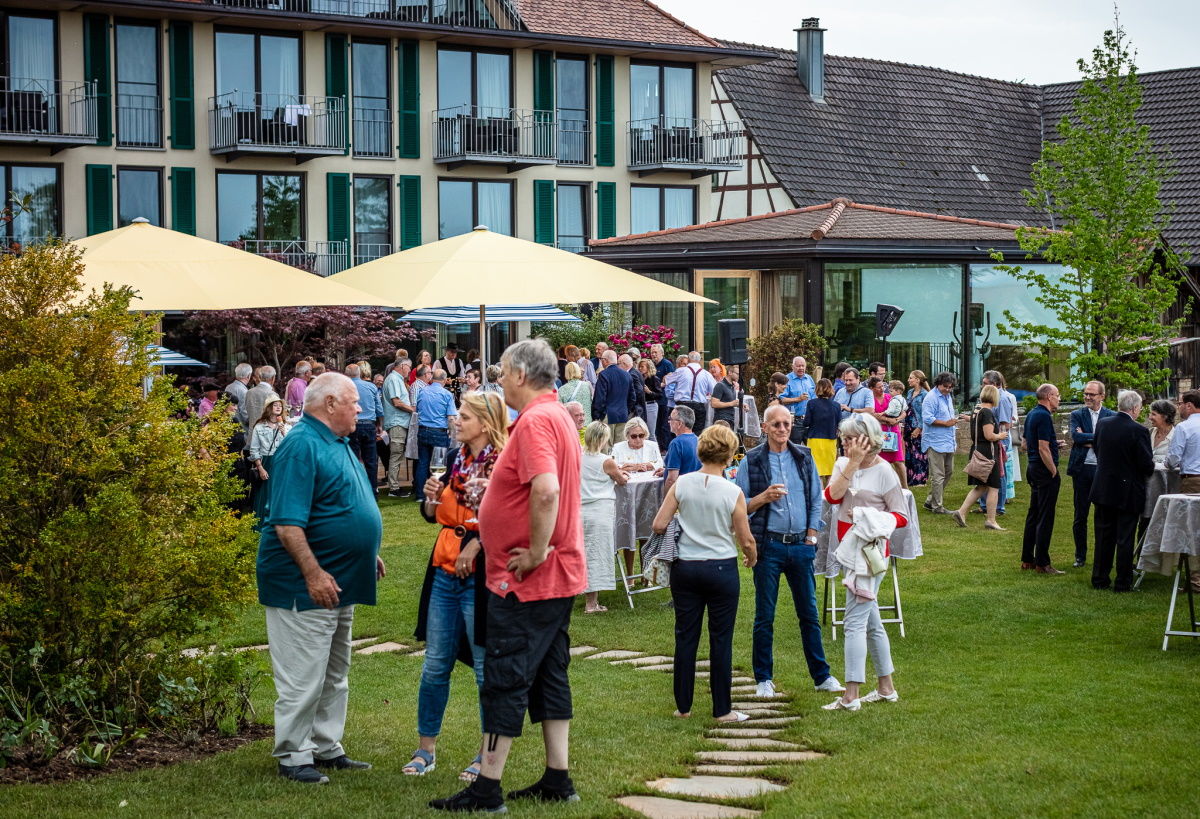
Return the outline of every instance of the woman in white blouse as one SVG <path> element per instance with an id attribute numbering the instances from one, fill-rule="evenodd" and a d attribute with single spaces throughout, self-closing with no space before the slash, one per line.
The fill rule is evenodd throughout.
<path id="1" fill-rule="evenodd" d="M 584 430 L 584 450 L 581 461 L 581 513 L 587 573 L 584 614 L 606 612 L 607 608 L 599 604 L 598 591 L 615 589 L 614 552 L 615 487 L 627 482 L 628 478 L 611 457 L 604 453 L 611 439 L 608 425 L 601 421 L 593 421 Z"/>
<path id="2" fill-rule="evenodd" d="M 712 714 L 719 722 L 741 722 L 749 718 L 745 713 L 731 710 L 732 646 L 740 589 L 737 554 L 740 543 L 746 567 L 753 567 L 757 559 L 756 547 L 748 522 L 745 499 L 739 488 L 722 474 L 737 451 L 738 439 L 730 429 L 717 424 L 702 431 L 696 451 L 702 464 L 701 470 L 681 476 L 669 489 L 653 522 L 654 532 L 665 532 L 674 514 L 679 513 L 678 559 L 672 564 L 670 588 L 675 611 L 674 694 L 678 717 L 689 717 L 694 696 L 696 656 L 705 608 L 708 612 L 710 690 L 713 702 Z"/>
<path id="3" fill-rule="evenodd" d="M 626 440 L 615 444 L 612 449 L 612 457 L 620 468 L 631 472 L 652 471 L 658 474 L 662 473 L 664 463 L 657 443 L 649 439 L 649 431 L 646 422 L 634 415 L 625 425 L 624 433 Z"/>
<path id="4" fill-rule="evenodd" d="M 1150 406 L 1149 419 L 1153 459 L 1156 464 L 1164 463 L 1173 437 L 1176 408 L 1170 401 L 1163 399 L 1155 400 Z"/>
<path id="5" fill-rule="evenodd" d="M 261 416 L 252 427 L 249 445 L 249 455 L 255 479 L 252 483 L 251 492 L 251 503 L 260 526 L 265 522 L 269 492 L 267 485 L 272 457 L 288 431 L 284 409 L 284 402 L 278 395 L 272 394 L 267 399 Z"/>

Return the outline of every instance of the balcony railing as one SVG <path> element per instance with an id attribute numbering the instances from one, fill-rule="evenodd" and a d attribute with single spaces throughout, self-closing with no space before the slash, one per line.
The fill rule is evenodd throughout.
<path id="1" fill-rule="evenodd" d="M 238 240 L 226 243 L 257 255 L 263 256 L 321 276 L 329 276 L 349 268 L 346 241 L 272 240 Z"/>
<path id="2" fill-rule="evenodd" d="M 209 0 L 210 4 L 238 8 L 261 9 L 324 15 L 357 17 L 456 27 L 512 30 L 521 30 L 523 26 L 514 2 L 510 0 Z"/>
<path id="3" fill-rule="evenodd" d="M 355 247 L 354 262 L 355 265 L 360 264 L 390 255 L 393 252 L 391 243 L 371 243 L 357 242 Z"/>
<path id="4" fill-rule="evenodd" d="M 587 119 L 570 116 L 563 116 L 560 113 L 557 124 L 557 147 L 558 165 L 592 165 L 592 159 L 590 149 L 590 127 Z"/>
<path id="5" fill-rule="evenodd" d="M 0 76 L 0 143 L 44 143 L 58 148 L 93 144 L 97 141 L 97 103 L 94 85 L 90 83 L 56 80 Z"/>
<path id="6" fill-rule="evenodd" d="M 491 107 L 460 106 L 434 111 L 433 118 L 434 161 L 453 167 L 468 163 L 505 165 L 510 171 L 535 165 L 554 164 L 558 162 L 556 130 L 553 112 Z"/>
<path id="7" fill-rule="evenodd" d="M 117 125 L 116 130 L 117 145 L 123 147 L 162 147 L 162 114 L 161 97 L 153 95 L 118 94 L 116 102 Z"/>
<path id="8" fill-rule="evenodd" d="M 231 157 L 246 154 L 278 154 L 293 155 L 300 161 L 317 156 L 345 153 L 347 141 L 344 99 L 337 97 L 267 94 L 235 91 L 210 98 L 209 107 L 211 151 L 215 154 L 225 154 Z"/>
<path id="9" fill-rule="evenodd" d="M 629 122 L 629 169 L 643 173 L 671 170 L 689 171 L 696 177 L 714 172 L 741 168 L 745 156 L 744 130 L 741 123 L 664 117 Z"/>
<path id="10" fill-rule="evenodd" d="M 378 108 L 356 107 L 354 115 L 352 144 L 354 155 L 360 157 L 377 157 L 386 158 L 392 155 L 392 124 L 390 108 Z"/>

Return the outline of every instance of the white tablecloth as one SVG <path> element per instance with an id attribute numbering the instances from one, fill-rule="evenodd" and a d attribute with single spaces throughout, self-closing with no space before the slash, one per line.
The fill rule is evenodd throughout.
<path id="1" fill-rule="evenodd" d="M 636 539 L 647 538 L 652 534 L 651 524 L 661 504 L 663 479 L 654 476 L 652 472 L 633 473 L 626 485 L 616 487 L 616 495 L 614 533 L 614 549 L 636 549 Z"/>
<path id="2" fill-rule="evenodd" d="M 1195 572 L 1200 566 L 1200 526 L 1200 495 L 1180 494 L 1163 494 L 1158 498 L 1146 533 L 1138 566 L 1139 570 L 1171 575 L 1175 570 L 1179 554 L 1188 554 L 1190 567 Z"/>
<path id="3" fill-rule="evenodd" d="M 912 492 L 904 488 L 903 493 L 907 508 L 908 526 L 897 529 L 889 545 L 889 549 L 893 557 L 908 560 L 923 556 L 923 550 L 917 506 Z M 826 527 L 819 540 L 814 572 L 825 577 L 838 577 L 841 573 L 841 567 L 835 556 L 838 543 L 836 522 L 832 506 L 826 504 L 822 514 Z"/>
<path id="4" fill-rule="evenodd" d="M 1181 485 L 1181 477 L 1178 470 L 1170 470 L 1160 464 L 1156 464 L 1154 471 L 1147 482 L 1146 502 L 1142 517 L 1151 518 L 1159 497 L 1165 494 L 1178 493 Z"/>

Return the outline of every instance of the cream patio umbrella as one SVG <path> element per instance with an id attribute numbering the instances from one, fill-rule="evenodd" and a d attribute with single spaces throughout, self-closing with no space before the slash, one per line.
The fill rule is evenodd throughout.
<path id="1" fill-rule="evenodd" d="M 136 220 L 130 225 L 73 241 L 83 252 L 82 260 L 85 270 L 81 280 L 84 292 L 102 288 L 105 283 L 134 288 L 135 294 L 129 309 L 142 311 L 242 309 L 294 306 L 400 306 L 396 302 L 261 256 L 209 240 L 152 225 L 144 220 Z"/>
<path id="2" fill-rule="evenodd" d="M 493 232 L 481 226 L 468 233 L 409 249 L 361 264 L 329 278 L 393 301 L 407 310 L 479 303 L 480 326 L 485 326 L 488 307 L 537 303 L 576 303 L 618 301 L 674 301 L 715 303 L 709 299 L 592 258 Z M 481 333 L 481 358 L 486 361 L 486 334 Z"/>

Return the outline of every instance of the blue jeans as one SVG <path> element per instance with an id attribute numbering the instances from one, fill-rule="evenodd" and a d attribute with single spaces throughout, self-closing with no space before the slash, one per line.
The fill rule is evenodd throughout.
<path id="1" fill-rule="evenodd" d="M 376 446 L 376 426 L 374 420 L 358 420 L 355 430 L 349 437 L 350 446 L 352 451 L 364 465 L 370 486 L 374 490 L 378 483 L 377 471 L 378 467 L 378 458 Z"/>
<path id="2" fill-rule="evenodd" d="M 417 727 L 420 736 L 435 737 L 439 735 L 450 691 L 450 678 L 455 664 L 460 643 L 464 633 L 471 645 L 477 687 L 482 687 L 485 653 L 485 648 L 474 644 L 475 579 L 472 575 L 463 580 L 436 567 L 430 596 L 426 636 L 426 651 L 419 685 Z M 477 559 L 483 559 L 482 553 Z"/>
<path id="3" fill-rule="evenodd" d="M 418 501 L 423 499 L 423 487 L 430 476 L 429 471 L 433 448 L 438 447 L 449 448 L 449 437 L 447 429 L 439 428 L 420 427 L 418 433 L 418 457 L 417 464 L 414 474 L 414 494 Z"/>
<path id="4" fill-rule="evenodd" d="M 752 662 L 755 679 L 759 682 L 773 679 L 773 630 L 781 575 L 785 576 L 791 589 L 796 614 L 798 618 L 803 648 L 809 672 L 815 684 L 819 685 L 831 675 L 824 655 L 813 571 L 816 547 L 805 544 L 786 545 L 775 540 L 767 539 L 760 543 L 757 562 L 753 569 L 756 605 L 752 644 Z"/>

